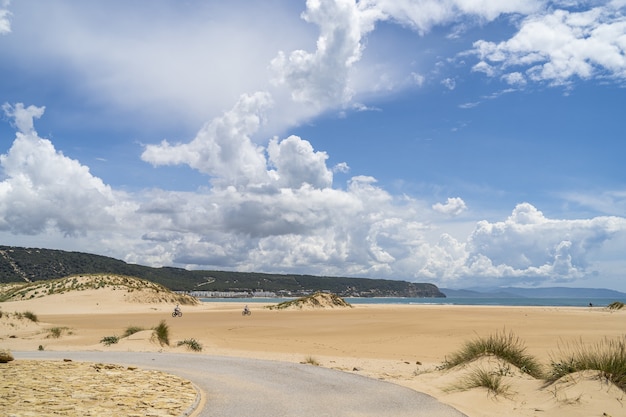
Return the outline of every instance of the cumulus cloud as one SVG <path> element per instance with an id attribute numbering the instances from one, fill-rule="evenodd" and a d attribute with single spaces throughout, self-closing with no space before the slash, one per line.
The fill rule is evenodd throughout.
<path id="1" fill-rule="evenodd" d="M 468 16 L 483 24 L 506 14 L 530 15 L 520 21 L 519 33 L 501 43 L 478 41 L 472 51 L 481 60 L 473 69 L 518 87 L 528 80 L 564 81 L 574 76 L 589 77 L 600 71 L 609 76 L 623 77 L 624 23 L 617 6 L 598 7 L 587 13 L 558 10 L 541 11 L 542 2 L 525 0 L 481 2 L 466 0 L 375 1 L 307 1 L 303 19 L 319 28 L 316 45 L 309 51 L 275 41 L 269 43 L 272 53 L 268 55 L 265 42 L 235 36 L 221 49 L 204 40 L 218 38 L 205 30 L 209 25 L 191 25 L 199 40 L 174 58 L 165 52 L 182 43 L 171 30 L 152 34 L 166 46 L 165 50 L 136 38 L 135 26 L 120 24 L 125 37 L 100 37 L 77 18 L 61 41 L 47 44 L 56 51 L 55 62 L 77 62 L 75 71 L 88 79 L 81 82 L 127 108 L 141 108 L 149 102 L 165 103 L 172 119 L 186 113 L 221 114 L 202 126 L 189 142 L 173 143 L 167 140 L 145 146 L 141 159 L 155 166 L 186 165 L 208 177 L 208 185 L 190 193 L 153 189 L 127 194 L 114 190 L 90 172 L 88 167 L 56 150 L 51 141 L 38 136 L 33 122 L 44 114 L 44 107 L 5 104 L 2 108 L 18 131 L 10 150 L 0 157 L 0 231 L 38 236 L 55 232 L 70 236 L 85 233 L 108 254 L 144 264 L 259 271 L 400 278 L 454 286 L 469 277 L 505 284 L 571 281 L 589 276 L 596 270 L 590 253 L 615 239 L 624 239 L 626 225 L 623 216 L 567 220 L 549 218 L 531 204 L 519 204 L 508 217 L 500 221 L 474 220 L 471 233 L 451 233 L 436 222 L 443 214 L 454 218 L 468 209 L 460 196 L 435 204 L 389 193 L 370 176 L 352 176 L 343 190 L 333 185 L 333 172 L 349 172 L 346 162 L 329 169 L 327 153 L 295 135 L 267 140 L 260 134 L 271 116 L 290 111 L 291 105 L 312 109 L 299 114 L 309 116 L 348 104 L 357 93 L 353 77 L 366 46 L 364 38 L 380 21 L 399 23 L 420 33 Z M 225 52 L 234 45 L 264 63 L 230 65 Z M 222 72 L 243 67 L 242 73 L 203 81 L 208 64 L 219 65 Z M 381 74 L 366 74 L 381 87 L 402 84 Z M 413 70 L 406 73 L 413 86 L 425 83 L 426 78 Z M 269 61 L 275 84 L 271 89 L 262 70 Z M 220 79 L 247 80 L 237 87 L 221 85 Z M 134 39 L 133 48 L 118 48 L 122 39 Z M 548 35 L 553 42 L 539 43 L 536 34 Z M 451 77 L 442 82 L 452 90 L 457 85 Z M 258 46 L 265 51 L 257 56 L 248 52 Z M 190 57 L 200 57 L 197 66 L 180 64 L 194 62 Z M 181 94 L 201 88 L 201 94 Z M 0 22 L 8 22 L 6 13 L 0 15 Z"/>
<path id="2" fill-rule="evenodd" d="M 481 67 L 476 65 L 475 69 L 490 68 L 495 70 L 484 72 L 488 75 L 495 75 L 513 68 L 523 69 L 527 77 L 534 81 L 544 81 L 555 84 L 565 84 L 574 78 L 587 79 L 596 76 L 626 79 L 626 18 L 623 14 L 624 5 L 617 2 L 609 2 L 601 6 L 582 11 L 571 11 L 564 9 L 550 9 L 543 13 L 531 14 L 521 21 L 518 32 L 508 40 L 500 42 L 480 40 L 474 43 L 473 53 L 481 59 Z"/>
<path id="3" fill-rule="evenodd" d="M 334 106 L 348 101 L 352 95 L 347 82 L 350 70 L 353 64 L 360 59 L 362 48 L 361 43 L 362 31 L 360 16 L 356 2 L 348 0 L 327 1 L 307 0 L 307 10 L 301 15 L 306 21 L 317 25 L 320 30 L 315 52 L 311 53 L 303 50 L 296 50 L 287 55 L 282 51 L 271 62 L 275 84 L 286 84 L 290 89 L 293 100 L 319 106 Z"/>
<path id="4" fill-rule="evenodd" d="M 437 212 L 451 216 L 457 216 L 463 212 L 468 208 L 465 203 L 459 196 L 454 198 L 448 198 L 445 204 L 439 203 L 434 204 L 432 207 Z"/>
<path id="5" fill-rule="evenodd" d="M 114 192 L 99 179 L 91 175 L 88 168 L 56 151 L 51 142 L 38 136 L 33 125 L 33 118 L 37 118 L 44 114 L 44 107 L 29 106 L 25 107 L 20 103 L 13 106 L 7 104 L 3 106 L 4 113 L 13 120 L 18 129 L 15 141 L 7 154 L 0 155 L 0 164 L 4 179 L 0 184 L 0 230 L 6 230 L 19 234 L 36 234 L 44 232 L 49 228 L 55 228 L 67 235 L 79 234 L 86 230 L 99 229 L 104 224 L 115 223 L 116 216 L 122 208 L 116 204 Z"/>
<path id="6" fill-rule="evenodd" d="M 0 184 L 0 231 L 26 235 L 49 235 L 55 231 L 67 236 L 85 235 L 100 251 L 133 262 L 152 265 L 175 265 L 196 268 L 220 268 L 242 270 L 399 278 L 455 286 L 469 278 L 502 285 L 565 282 L 594 275 L 595 267 L 591 254 L 613 240 L 626 238 L 626 220 L 622 217 L 601 217 L 569 220 L 549 218 L 529 203 L 520 204 L 501 222 L 478 221 L 469 235 L 455 237 L 433 225 L 428 206 L 419 200 L 392 195 L 378 185 L 373 177 L 357 176 L 350 179 L 345 190 L 333 188 L 331 171 L 326 167 L 327 154 L 314 150 L 309 142 L 293 135 L 282 141 L 272 140 L 266 157 L 246 140 L 235 141 L 239 147 L 212 155 L 216 160 L 202 167 L 209 174 L 218 172 L 217 168 L 242 162 L 231 155 L 252 148 L 260 176 L 252 174 L 238 187 L 226 184 L 192 192 L 180 192 L 152 189 L 130 195 L 114 191 L 91 173 L 87 167 L 57 151 L 49 140 L 39 138 L 31 119 L 43 113 L 42 107 L 5 106 L 5 111 L 24 132 L 18 131 L 12 146 L 0 159 L 4 179 Z M 218 126 L 238 137 L 247 130 L 230 115 L 228 125 L 221 119 L 208 124 L 201 132 L 218 132 Z M 456 197 L 430 207 L 435 211 L 453 216 L 467 209 L 462 198 Z M 177 157 L 157 158 L 166 148 L 151 148 L 153 161 L 192 163 L 185 151 L 174 146 Z M 242 166 L 230 167 L 227 175 L 245 172 Z M 215 136 L 207 142 L 215 145 Z M 262 188 L 260 178 L 268 182 Z"/>

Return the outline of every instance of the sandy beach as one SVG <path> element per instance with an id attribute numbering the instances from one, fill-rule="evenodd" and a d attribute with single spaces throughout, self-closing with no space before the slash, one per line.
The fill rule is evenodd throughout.
<path id="1" fill-rule="evenodd" d="M 613 416 L 626 415 L 625 393 L 593 373 L 578 374 L 549 385 L 512 368 L 505 368 L 489 359 L 482 360 L 481 366 L 495 367 L 509 387 L 506 394 L 495 395 L 484 388 L 454 389 L 469 370 L 467 366 L 443 371 L 439 366 L 468 341 L 500 332 L 512 333 L 524 342 L 528 352 L 546 366 L 564 349 L 573 344 L 592 345 L 606 338 L 623 338 L 626 312 L 609 310 L 601 307 L 517 307 L 414 305 L 355 305 L 351 308 L 334 308 L 303 310 L 269 310 L 262 304 L 251 304 L 252 315 L 243 317 L 240 303 L 203 303 L 197 306 L 183 306 L 183 318 L 174 318 L 170 315 L 174 305 L 128 302 L 126 293 L 107 289 L 53 295 L 26 301 L 0 303 L 0 347 L 16 351 L 55 350 L 190 352 L 185 346 L 176 346 L 177 341 L 194 339 L 202 345 L 201 354 L 234 356 L 295 362 L 316 362 L 322 366 L 384 380 L 426 393 L 472 417 L 493 416 Z M 152 331 L 142 331 L 109 346 L 99 343 L 105 336 L 121 336 L 130 325 L 150 329 L 157 325 L 164 319 L 170 330 L 170 346 L 162 346 L 151 337 Z M 9 321 L 7 313 L 30 311 L 38 316 L 37 324 L 25 319 Z M 62 329 L 59 337 L 50 337 L 50 328 Z"/>

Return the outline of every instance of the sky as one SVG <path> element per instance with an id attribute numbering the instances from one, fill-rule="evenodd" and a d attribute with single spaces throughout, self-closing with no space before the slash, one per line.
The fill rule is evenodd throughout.
<path id="1" fill-rule="evenodd" d="M 394 279 L 433 283 L 443 288 L 557 286 L 626 289 L 626 0 L 506 0 L 234 0 L 72 1 L 0 0 L 0 245 L 89 252 L 148 266 Z"/>

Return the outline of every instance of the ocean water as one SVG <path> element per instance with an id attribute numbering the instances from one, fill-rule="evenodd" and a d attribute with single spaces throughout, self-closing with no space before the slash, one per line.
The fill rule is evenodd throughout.
<path id="1" fill-rule="evenodd" d="M 351 304 L 412 304 L 417 305 L 421 304 L 428 305 L 472 305 L 495 306 L 560 306 L 589 307 L 590 303 L 595 307 L 605 307 L 613 302 L 617 301 L 626 302 L 626 300 L 622 300 L 603 298 L 593 298 L 589 299 L 577 298 L 467 298 L 456 297 L 438 298 L 420 298 L 386 297 L 369 298 L 361 297 L 346 297 L 345 300 Z M 267 298 L 255 297 L 253 298 L 202 298 L 201 301 L 209 303 L 212 302 L 223 302 L 238 303 L 243 305 L 256 303 L 271 304 L 276 304 L 285 301 L 293 300 L 290 298 Z"/>

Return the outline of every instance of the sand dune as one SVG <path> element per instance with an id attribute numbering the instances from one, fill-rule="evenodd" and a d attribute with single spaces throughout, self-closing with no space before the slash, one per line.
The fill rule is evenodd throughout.
<path id="1" fill-rule="evenodd" d="M 183 318 L 172 318 L 173 304 L 141 302 L 141 296 L 129 303 L 130 293 L 110 288 L 49 295 L 43 298 L 0 303 L 0 347 L 15 350 L 37 350 L 40 345 L 47 350 L 188 351 L 185 346 L 175 346 L 179 340 L 194 339 L 202 345 L 202 354 L 216 354 L 300 362 L 313 359 L 324 366 L 386 380 L 428 393 L 472 417 L 507 415 L 511 417 L 542 416 L 626 416 L 625 393 L 593 372 L 578 373 L 550 385 L 492 358 L 482 359 L 466 366 L 443 371 L 438 367 L 469 340 L 503 331 L 512 332 L 525 343 L 528 353 L 547 366 L 560 347 L 569 343 L 593 344 L 606 337 L 623 338 L 626 312 L 595 308 L 508 307 L 412 305 L 359 305 L 343 309 L 271 310 L 253 303 L 251 316 L 243 317 L 239 303 L 206 303 L 194 306 L 183 306 Z M 454 389 L 476 366 L 501 375 L 504 384 L 508 386 L 506 393 L 495 395 L 484 388 Z M 152 335 L 151 329 L 164 320 L 170 331 L 170 346 L 162 346 Z M 104 336 L 121 336 L 130 325 L 146 329 L 107 347 L 101 341 Z M 39 323 L 14 317 L 12 313 L 30 311 L 38 317 Z M 54 328 L 63 328 L 60 337 L 52 337 L 49 331 Z"/>

